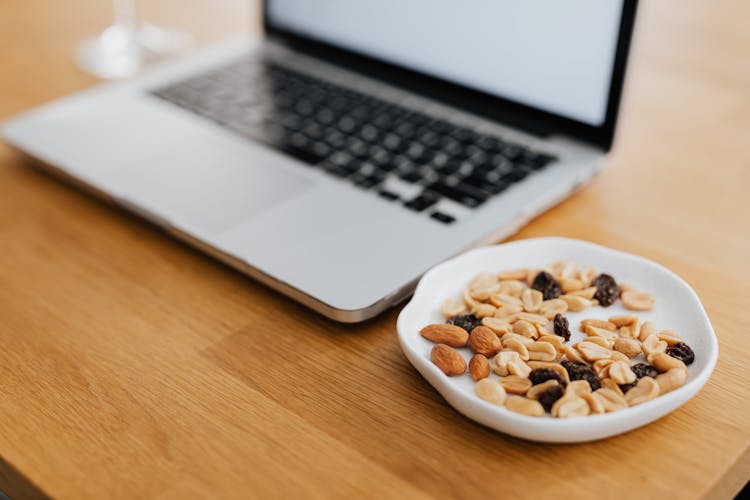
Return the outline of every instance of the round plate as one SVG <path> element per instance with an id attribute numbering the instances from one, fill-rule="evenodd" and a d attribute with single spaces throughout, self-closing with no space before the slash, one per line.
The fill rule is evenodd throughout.
<path id="1" fill-rule="evenodd" d="M 581 442 L 605 438 L 631 430 L 654 421 L 679 407 L 696 394 L 708 380 L 717 362 L 718 348 L 715 334 L 699 298 L 688 284 L 675 274 L 664 267 L 641 257 L 582 241 L 562 238 L 536 238 L 473 250 L 436 266 L 425 274 L 417 286 L 413 297 L 399 315 L 397 326 L 400 344 L 407 358 L 456 410 L 484 425 L 516 437 L 545 442 Z M 593 265 L 597 271 L 611 274 L 618 282 L 627 283 L 656 297 L 654 310 L 636 313 L 642 321 L 650 321 L 659 329 L 671 329 L 680 333 L 683 339 L 695 352 L 695 362 L 689 366 L 689 376 L 685 385 L 646 403 L 612 413 L 565 419 L 523 416 L 481 400 L 474 393 L 474 383 L 467 373 L 457 377 L 447 377 L 430 360 L 431 342 L 420 336 L 419 331 L 427 324 L 444 322 L 440 309 L 444 300 L 450 297 L 458 299 L 461 291 L 473 277 L 481 272 L 509 270 L 519 268 L 542 268 L 561 260 L 571 260 L 582 266 Z M 582 312 L 566 314 L 570 321 L 573 342 L 583 337 L 578 331 L 579 321 L 586 318 L 606 318 L 620 314 L 632 314 L 618 301 L 610 307 L 591 307 Z M 461 352 L 468 361 L 471 354 L 467 347 Z"/>

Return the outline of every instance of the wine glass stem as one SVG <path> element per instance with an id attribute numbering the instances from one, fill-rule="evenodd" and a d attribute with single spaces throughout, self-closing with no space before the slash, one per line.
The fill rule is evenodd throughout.
<path id="1" fill-rule="evenodd" d="M 126 28 L 134 28 L 136 23 L 135 10 L 135 0 L 113 0 L 114 6 L 114 24 Z"/>

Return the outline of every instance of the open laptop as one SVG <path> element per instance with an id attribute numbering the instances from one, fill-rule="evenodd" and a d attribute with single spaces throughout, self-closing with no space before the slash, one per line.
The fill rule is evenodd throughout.
<path id="1" fill-rule="evenodd" d="M 49 103 L 4 124 L 6 141 L 96 194 L 159 225 L 169 233 L 336 320 L 354 322 L 371 317 L 409 296 L 418 278 L 431 266 L 470 247 L 503 239 L 595 175 L 612 143 L 636 5 L 628 0 L 513 1 L 509 0 L 267 0 L 264 5 L 265 39 L 230 42 L 165 65 L 129 82 L 105 85 Z"/>

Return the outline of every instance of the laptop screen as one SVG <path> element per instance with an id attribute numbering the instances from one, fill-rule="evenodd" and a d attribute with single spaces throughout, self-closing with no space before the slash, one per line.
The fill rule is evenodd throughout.
<path id="1" fill-rule="evenodd" d="M 594 126 L 604 124 L 624 0 L 474 0 L 466 2 L 454 0 L 273 0 L 266 3 L 268 21 L 272 25 L 293 33 L 353 51 L 499 97 Z"/>

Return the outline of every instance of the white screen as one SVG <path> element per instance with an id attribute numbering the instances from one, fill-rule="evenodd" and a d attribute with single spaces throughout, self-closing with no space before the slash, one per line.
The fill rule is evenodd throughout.
<path id="1" fill-rule="evenodd" d="M 309 37 L 556 114 L 597 126 L 604 123 L 623 0 L 270 0 L 268 16 L 272 25 Z"/>

